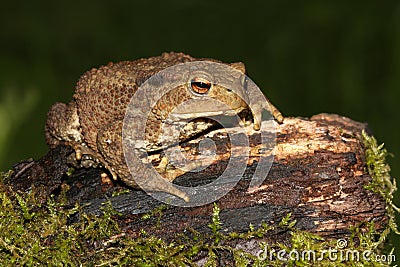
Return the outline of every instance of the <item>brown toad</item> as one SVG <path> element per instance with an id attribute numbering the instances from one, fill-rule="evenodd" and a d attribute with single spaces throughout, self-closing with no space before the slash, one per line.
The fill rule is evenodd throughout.
<path id="1" fill-rule="evenodd" d="M 109 64 L 86 72 L 78 81 L 73 99 L 69 104 L 59 103 L 54 104 L 48 113 L 46 125 L 46 141 L 50 147 L 54 147 L 60 143 L 65 143 L 74 148 L 76 160 L 84 167 L 101 166 L 105 168 L 112 174 L 113 178 L 119 178 L 131 187 L 138 187 L 132 175 L 140 176 L 140 179 L 150 181 L 144 185 L 146 190 L 166 192 L 188 200 L 186 194 L 177 189 L 169 182 L 161 182 L 148 176 L 143 163 L 138 160 L 135 165 L 133 174 L 129 170 L 125 161 L 122 144 L 122 127 L 128 104 L 141 85 L 150 77 L 167 68 L 181 63 L 197 61 L 208 61 L 219 62 L 212 59 L 197 59 L 182 53 L 165 53 L 161 56 Z M 247 96 L 245 91 L 233 92 L 229 89 L 214 84 L 203 77 L 194 77 L 186 84 L 171 89 L 167 94 L 163 95 L 152 109 L 146 124 L 146 137 L 147 143 L 141 148 L 145 151 L 152 151 L 163 148 L 166 144 L 160 142 L 160 127 L 174 108 L 183 102 L 193 98 L 201 98 L 203 94 L 215 99 L 224 103 L 230 107 L 229 112 L 225 107 L 199 105 L 193 110 L 183 110 L 176 119 L 189 121 L 195 119 L 180 138 L 181 141 L 200 133 L 214 124 L 200 118 L 206 116 L 236 114 L 249 108 L 244 100 Z M 273 106 L 269 105 L 270 111 L 278 122 L 282 122 L 283 118 L 280 112 Z M 245 73 L 243 63 L 232 63 L 227 65 Z M 253 114 L 255 131 L 260 128 L 260 121 L 256 118 L 261 118 L 261 114 Z M 168 180 L 174 180 L 177 175 L 166 175 Z M 165 169 L 157 169 L 162 173 Z"/>

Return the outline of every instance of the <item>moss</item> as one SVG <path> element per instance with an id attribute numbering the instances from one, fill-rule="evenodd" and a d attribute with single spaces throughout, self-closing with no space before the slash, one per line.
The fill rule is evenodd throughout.
<path id="1" fill-rule="evenodd" d="M 195 246 L 188 246 L 181 244 L 167 243 L 160 239 L 142 232 L 142 236 L 138 238 L 132 238 L 121 231 L 115 219 L 119 214 L 115 212 L 110 201 L 105 202 L 102 207 L 103 215 L 98 217 L 84 213 L 79 205 L 72 207 L 66 207 L 61 198 L 50 197 L 45 205 L 41 205 L 36 201 L 34 193 L 19 194 L 5 190 L 4 184 L 0 180 L 0 266 L 93 266 L 125 265 L 130 266 L 174 266 L 193 265 L 189 259 L 199 251 Z M 162 207 L 153 214 L 161 216 Z M 79 220 L 75 222 L 74 216 L 79 216 Z M 2 173 L 1 179 L 9 174 Z"/>
<path id="2" fill-rule="evenodd" d="M 33 211 L 34 198 L 32 194 L 18 196 L 14 203 L 6 192 L 1 192 L 0 255 L 2 266 L 18 265 L 35 266 L 42 265 L 61 266 L 94 266 L 160 266 L 195 266 L 192 258 L 201 253 L 207 253 L 208 257 L 204 266 L 216 266 L 222 254 L 229 253 L 237 266 L 281 266 L 284 260 L 288 266 L 306 266 L 315 263 L 318 259 L 296 258 L 292 251 L 312 251 L 318 252 L 332 248 L 336 248 L 335 241 L 326 241 L 315 235 L 294 228 L 296 222 L 290 219 L 290 214 L 282 219 L 281 223 L 277 226 L 271 226 L 264 224 L 257 229 L 250 225 L 248 233 L 222 233 L 218 207 L 214 206 L 214 212 L 209 227 L 211 231 L 210 235 L 202 235 L 193 231 L 192 237 L 169 243 L 143 232 L 139 238 L 132 238 L 121 231 L 113 218 L 116 214 L 109 201 L 103 205 L 103 216 L 99 217 L 91 216 L 82 212 L 79 206 L 67 208 L 50 198 L 46 205 Z M 291 232 L 291 247 L 279 243 L 272 245 L 259 241 L 261 254 L 256 256 L 242 249 L 230 246 L 228 241 L 237 240 L 246 240 L 265 237 L 278 230 Z M 358 246 L 353 237 L 346 248 L 361 251 L 369 249 L 375 253 L 376 249 L 370 242 L 366 242 L 375 227 L 371 228 L 371 233 L 366 233 L 354 232 L 354 236 L 360 241 Z M 323 261 L 318 261 L 318 266 L 338 266 L 350 263 L 338 259 L 334 261 L 325 257 Z M 352 266 L 388 266 L 361 260 Z M 79 222 L 69 224 L 69 219 L 79 212 L 80 216 Z M 287 255 L 295 258 L 278 259 L 278 251 L 284 251 Z"/>
<path id="3" fill-rule="evenodd" d="M 390 266 L 394 258 L 392 254 L 386 256 L 385 262 L 373 260 L 380 256 L 382 245 L 389 232 L 398 230 L 393 216 L 397 208 L 391 203 L 396 186 L 389 173 L 390 169 L 385 160 L 387 152 L 382 145 L 378 146 L 376 140 L 363 133 L 362 138 L 365 148 L 366 166 L 373 179 L 367 188 L 381 195 L 386 200 L 389 219 L 388 227 L 381 233 L 377 232 L 374 223 L 365 223 L 360 227 L 353 228 L 350 238 L 335 240 L 326 240 L 317 235 L 296 229 L 296 221 L 291 218 L 291 214 L 287 214 L 278 225 L 271 226 L 264 223 L 259 228 L 249 225 L 249 231 L 242 233 L 233 232 L 227 233 L 223 231 L 219 215 L 220 209 L 215 204 L 209 225 L 210 233 L 206 234 L 190 230 L 190 236 L 182 234 L 175 241 L 170 243 L 142 231 L 139 237 L 132 237 L 120 229 L 115 219 L 119 214 L 113 210 L 111 201 L 105 202 L 102 207 L 103 215 L 98 217 L 84 213 L 79 205 L 67 207 L 62 193 L 58 198 L 50 197 L 45 205 L 41 205 L 35 201 L 34 193 L 19 194 L 5 190 L 4 184 L 0 180 L 0 266 L 38 266 L 43 265 L 60 266 L 196 266 L 194 258 L 207 256 L 203 266 L 219 266 L 222 255 L 230 255 L 228 259 L 238 266 Z M 290 244 L 277 243 L 273 244 L 262 241 L 275 233 L 284 231 L 290 234 Z M 247 240 L 256 240 L 259 247 L 259 253 L 255 255 L 244 248 L 230 245 Z M 159 223 L 166 205 L 162 205 L 141 218 L 146 219 L 156 216 Z M 2 176 L 10 175 L 3 172 Z M 79 220 L 73 219 L 79 216 Z"/>
<path id="4" fill-rule="evenodd" d="M 372 179 L 371 181 L 365 188 L 381 195 L 386 203 L 387 216 L 389 217 L 389 221 L 388 225 L 381 235 L 379 240 L 376 242 L 375 247 L 382 243 L 383 243 L 391 231 L 395 232 L 396 234 L 400 234 L 397 228 L 395 213 L 400 210 L 393 203 L 393 194 L 397 189 L 396 180 L 391 178 L 390 171 L 390 166 L 385 162 L 388 155 L 388 151 L 384 148 L 384 144 L 378 145 L 376 140 L 373 136 L 369 136 L 363 131 L 361 136 L 365 151 L 365 157 L 366 167 Z"/>

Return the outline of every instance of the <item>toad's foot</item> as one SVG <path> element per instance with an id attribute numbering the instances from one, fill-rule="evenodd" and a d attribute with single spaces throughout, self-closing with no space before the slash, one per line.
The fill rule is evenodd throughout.
<path id="1" fill-rule="evenodd" d="M 167 157 L 162 157 L 161 161 L 157 167 L 155 167 L 158 173 L 164 177 L 169 181 L 171 182 L 175 180 L 178 176 L 180 176 L 197 168 L 202 167 L 202 163 L 201 161 L 191 162 L 182 167 L 171 169 L 170 166 L 169 161 Z"/>
<path id="2" fill-rule="evenodd" d="M 143 190 L 148 191 L 153 191 L 164 192 L 169 194 L 174 195 L 182 199 L 186 202 L 189 202 L 189 196 L 184 192 L 178 189 L 170 182 L 160 177 L 151 177 L 153 178 L 148 178 L 140 183 L 140 186 Z"/>

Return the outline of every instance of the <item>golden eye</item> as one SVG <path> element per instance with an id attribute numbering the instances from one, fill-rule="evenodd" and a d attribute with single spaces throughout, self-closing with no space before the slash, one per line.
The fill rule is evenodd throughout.
<path id="1" fill-rule="evenodd" d="M 193 78 L 190 83 L 190 85 L 193 91 L 199 94 L 206 94 L 211 88 L 211 82 L 205 79 L 201 78 Z"/>

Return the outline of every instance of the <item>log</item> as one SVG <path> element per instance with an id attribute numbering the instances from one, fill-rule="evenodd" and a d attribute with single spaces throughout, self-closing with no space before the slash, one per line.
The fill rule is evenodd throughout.
<path id="1" fill-rule="evenodd" d="M 251 178 L 261 157 L 272 156 L 263 153 L 263 145 L 260 141 L 260 133 L 249 129 L 250 135 L 250 156 L 246 160 L 247 167 L 241 179 L 231 191 L 217 201 L 222 232 L 247 232 L 250 224 L 257 228 L 263 224 L 276 225 L 288 214 L 292 213 L 292 219 L 297 221 L 296 228 L 314 233 L 329 238 L 338 238 L 348 235 L 350 228 L 364 222 L 374 221 L 377 229 L 383 229 L 389 221 L 385 211 L 385 200 L 378 194 L 364 188 L 372 180 L 366 169 L 364 149 L 359 137 L 363 130 L 368 131 L 367 125 L 338 115 L 330 114 L 320 114 L 309 118 L 286 118 L 283 124 L 277 125 L 275 154 L 270 171 L 259 188 L 249 189 Z M 85 205 L 85 212 L 100 215 L 102 203 L 110 199 L 114 209 L 123 214 L 116 218 L 123 230 L 133 236 L 139 236 L 143 229 L 150 234 L 169 240 L 189 229 L 202 233 L 210 233 L 209 226 L 213 211 L 213 203 L 196 207 L 182 207 L 165 205 L 142 191 L 133 189 L 124 194 L 113 196 L 113 193 L 126 189 L 124 183 L 101 179 L 102 169 L 80 169 L 68 176 L 64 174 L 69 167 L 65 161 L 71 151 L 68 147 L 60 146 L 37 161 L 28 161 L 17 164 L 13 172 L 5 182 L 13 190 L 29 190 L 39 188 L 38 193 L 43 199 L 50 194 L 58 194 L 61 187 L 69 186 L 66 195 L 71 206 L 77 202 Z M 203 171 L 186 173 L 174 181 L 179 185 L 194 186 L 215 180 L 223 171 L 229 160 L 229 141 L 223 129 L 217 129 L 179 146 L 192 160 L 199 160 L 197 145 L 205 138 L 210 138 L 215 141 L 217 148 L 217 155 L 211 165 Z M 274 242 L 288 240 L 288 232 L 277 232 L 272 238 Z M 150 213 L 163 205 L 162 216 L 151 216 L 144 221 L 143 215 Z M 157 154 L 151 156 L 156 165 L 159 161 L 161 156 Z"/>

